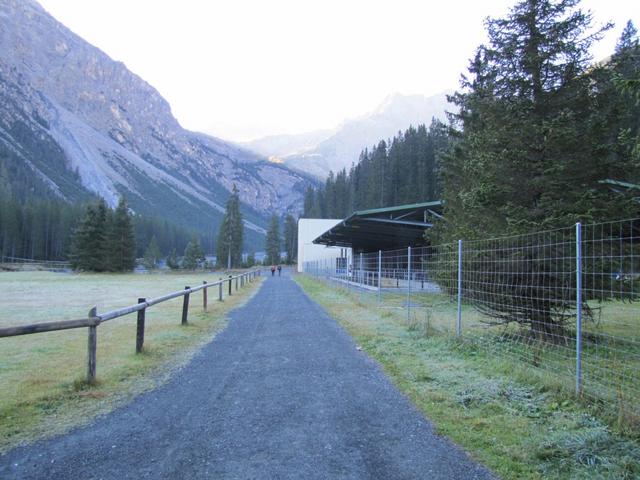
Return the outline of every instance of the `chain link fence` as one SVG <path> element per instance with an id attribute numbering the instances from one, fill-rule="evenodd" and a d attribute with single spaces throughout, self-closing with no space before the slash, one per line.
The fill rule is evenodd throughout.
<path id="1" fill-rule="evenodd" d="M 469 241 L 434 246 L 352 254 L 349 259 L 339 258 L 304 263 L 305 272 L 329 283 L 334 287 L 349 290 L 362 302 L 382 308 L 401 309 L 406 312 L 407 327 L 426 335 L 446 335 L 458 337 L 466 348 L 480 348 L 495 355 L 513 359 L 513 364 L 547 376 L 548 381 L 610 408 L 613 404 L 621 416 L 640 419 L 640 308 L 637 302 L 640 296 L 640 218 L 623 221 L 576 226 L 524 235 Z"/>

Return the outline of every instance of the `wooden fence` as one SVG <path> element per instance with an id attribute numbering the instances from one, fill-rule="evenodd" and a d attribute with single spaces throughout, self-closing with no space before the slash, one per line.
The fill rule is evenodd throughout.
<path id="1" fill-rule="evenodd" d="M 185 286 L 184 290 L 170 293 L 163 296 L 151 299 L 139 298 L 137 304 L 104 313 L 99 315 L 96 307 L 91 308 L 87 317 L 83 319 L 58 321 L 32 324 L 5 328 L 0 328 L 0 338 L 46 332 L 88 327 L 87 382 L 91 383 L 95 381 L 96 373 L 97 327 L 102 323 L 110 320 L 137 312 L 136 349 L 136 353 L 141 353 L 144 342 L 145 318 L 146 309 L 157 304 L 182 296 L 183 304 L 181 319 L 181 324 L 185 326 L 188 322 L 188 311 L 190 294 L 203 290 L 203 307 L 206 311 L 208 299 L 207 289 L 218 286 L 218 300 L 223 301 L 223 288 L 228 282 L 228 295 L 232 295 L 232 284 L 235 280 L 235 290 L 254 281 L 256 277 L 261 275 L 261 270 L 255 270 L 246 272 L 210 283 L 203 281 L 202 285 L 195 287 Z"/>

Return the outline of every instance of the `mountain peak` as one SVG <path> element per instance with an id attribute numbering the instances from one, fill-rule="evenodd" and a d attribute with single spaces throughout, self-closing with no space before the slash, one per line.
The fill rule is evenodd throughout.
<path id="1" fill-rule="evenodd" d="M 287 136 L 277 142 L 269 139 L 262 139 L 246 146 L 258 149 L 263 153 L 283 158 L 285 163 L 295 169 L 309 173 L 324 179 L 332 169 L 335 173 L 357 162 L 362 151 L 384 139 L 390 138 L 402 130 L 421 124 L 429 124 L 434 117 L 444 120 L 448 103 L 446 98 L 448 91 L 428 97 L 420 94 L 404 94 L 396 92 L 387 96 L 375 109 L 359 117 L 346 120 L 333 132 L 325 133 L 325 138 L 318 134 L 315 146 L 305 145 L 305 149 L 301 148 L 302 143 L 295 136 Z M 282 147 L 297 141 L 298 152 L 291 154 Z M 309 140 L 310 136 L 304 137 Z"/>
<path id="2" fill-rule="evenodd" d="M 428 97 L 421 94 L 404 94 L 396 92 L 387 96 L 370 115 L 391 115 L 398 116 L 407 115 L 412 116 L 412 112 L 422 112 L 426 110 L 430 110 L 437 111 L 443 104 L 443 98 L 446 102 L 446 95 L 452 92 L 446 91 Z M 423 120 L 422 123 L 428 123 Z"/>

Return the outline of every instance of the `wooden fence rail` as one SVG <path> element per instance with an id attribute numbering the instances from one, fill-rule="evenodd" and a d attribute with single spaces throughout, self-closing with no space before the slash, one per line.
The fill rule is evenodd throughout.
<path id="1" fill-rule="evenodd" d="M 229 295 L 231 295 L 231 282 L 235 278 L 237 291 L 239 278 L 241 287 L 253 281 L 262 274 L 260 269 L 232 276 L 210 284 L 204 281 L 202 285 L 195 287 L 185 286 L 184 290 L 174 292 L 152 299 L 139 298 L 137 304 L 104 313 L 98 315 L 96 307 L 91 308 L 87 317 L 82 319 L 47 322 L 11 327 L 0 328 L 0 338 L 77 328 L 88 328 L 87 373 L 87 383 L 95 383 L 96 371 L 97 329 L 101 323 L 137 312 L 136 347 L 136 353 L 140 353 L 143 347 L 146 309 L 154 305 L 179 297 L 183 296 L 183 308 L 181 314 L 181 325 L 188 324 L 188 308 L 190 294 L 203 290 L 203 309 L 207 310 L 207 289 L 218 285 L 219 291 L 219 301 L 223 300 L 222 295 L 223 283 L 229 281 Z"/>

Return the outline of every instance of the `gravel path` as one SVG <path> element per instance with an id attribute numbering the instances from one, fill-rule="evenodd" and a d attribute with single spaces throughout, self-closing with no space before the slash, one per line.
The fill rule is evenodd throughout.
<path id="1" fill-rule="evenodd" d="M 450 442 L 435 435 L 431 425 L 387 379 L 377 364 L 357 349 L 350 337 L 284 273 L 283 277 L 268 278 L 259 293 L 246 305 L 232 313 L 229 327 L 206 346 L 171 381 L 90 425 L 59 437 L 14 450 L 0 458 L 0 478 L 76 479 L 202 479 L 481 479 L 493 477 Z"/>

